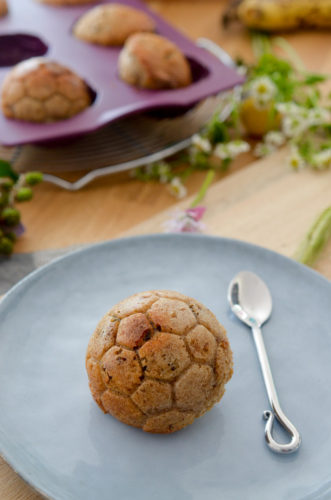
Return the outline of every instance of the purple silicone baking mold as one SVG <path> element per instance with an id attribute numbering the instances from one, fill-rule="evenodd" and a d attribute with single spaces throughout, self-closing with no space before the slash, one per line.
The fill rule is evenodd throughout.
<path id="1" fill-rule="evenodd" d="M 58 7 L 39 3 L 35 0 L 10 0 L 10 14 L 0 20 L 0 51 L 3 55 L 0 59 L 0 86 L 10 67 L 3 64 L 15 63 L 34 55 L 43 55 L 69 67 L 85 80 L 95 95 L 95 100 L 91 106 L 79 114 L 69 119 L 51 123 L 36 124 L 6 118 L 0 112 L 0 143 L 7 146 L 50 141 L 72 137 L 96 130 L 106 124 L 130 114 L 161 108 L 186 108 L 209 96 L 229 89 L 242 82 L 242 77 L 204 49 L 198 47 L 143 4 L 140 0 L 117 0 L 117 2 L 138 8 L 148 13 L 156 22 L 157 32 L 171 40 L 178 45 L 190 61 L 195 81 L 189 87 L 166 90 L 140 90 L 125 83 L 118 77 L 117 62 L 121 47 L 104 47 L 87 43 L 76 38 L 72 33 L 73 24 L 92 6 Z M 102 1 L 97 4 L 112 2 Z"/>

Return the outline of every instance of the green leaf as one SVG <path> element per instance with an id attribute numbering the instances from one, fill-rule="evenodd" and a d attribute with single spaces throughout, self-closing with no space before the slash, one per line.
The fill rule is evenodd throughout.
<path id="1" fill-rule="evenodd" d="M 324 124 L 323 127 L 323 129 L 328 136 L 331 136 L 331 124 Z"/>
<path id="2" fill-rule="evenodd" d="M 277 87 L 277 94 L 276 99 L 280 102 L 284 102 L 293 100 L 294 94 L 299 85 L 299 81 L 295 76 L 294 70 L 290 63 L 273 55 L 268 53 L 261 56 L 256 65 L 251 69 L 250 80 L 263 76 L 268 76 Z"/>
<path id="3" fill-rule="evenodd" d="M 303 81 L 303 84 L 308 85 L 313 85 L 319 83 L 325 82 L 329 77 L 327 75 L 317 74 L 308 74 Z"/>
<path id="4" fill-rule="evenodd" d="M 331 207 L 328 207 L 316 220 L 305 237 L 298 249 L 294 257 L 295 259 L 304 264 L 312 266 L 318 256 L 331 236 Z"/>
<path id="5" fill-rule="evenodd" d="M 10 163 L 4 160 L 1 160 L 0 158 L 0 177 L 8 177 L 12 179 L 16 182 L 18 180 L 19 176 L 12 168 Z"/>
<path id="6" fill-rule="evenodd" d="M 209 155 L 201 151 L 197 151 L 191 159 L 191 164 L 192 162 L 193 167 L 199 170 L 209 169 L 210 168 L 209 159 Z"/>
<path id="7" fill-rule="evenodd" d="M 304 140 L 298 143 L 297 144 L 297 148 L 298 146 L 299 153 L 304 159 L 307 163 L 309 163 L 311 158 L 311 156 L 314 152 L 314 147 L 312 141 L 308 140 Z"/>
<path id="8" fill-rule="evenodd" d="M 311 89 L 311 92 L 307 95 L 305 100 L 303 104 L 308 108 L 312 108 L 320 106 L 319 105 L 319 101 L 321 96 L 319 90 L 317 89 Z"/>
<path id="9" fill-rule="evenodd" d="M 209 140 L 212 144 L 216 144 L 221 142 L 225 142 L 229 140 L 229 136 L 228 132 L 227 127 L 224 123 L 219 120 L 218 116 L 214 116 L 208 124 L 207 126 L 206 135 Z"/>

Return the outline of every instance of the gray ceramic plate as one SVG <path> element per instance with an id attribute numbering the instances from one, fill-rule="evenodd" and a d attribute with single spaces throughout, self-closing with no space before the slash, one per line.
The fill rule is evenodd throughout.
<path id="1" fill-rule="evenodd" d="M 8 294 L 0 305 L 0 449 L 7 460 L 28 481 L 51 498 L 83 500 L 190 500 L 230 500 L 331 499 L 331 284 L 317 274 L 275 253 L 237 241 L 197 236 L 157 235 L 109 242 L 70 255 L 30 275 Z M 234 353 L 235 373 L 220 404 L 190 427 L 172 435 L 149 435 L 120 423 L 108 415 L 103 415 L 90 396 L 84 366 L 85 351 L 88 339 L 98 320 L 114 303 L 132 293 L 153 288 L 176 289 L 199 299 L 212 309 L 227 329 Z M 226 298 L 228 282 L 242 268 L 258 272 L 270 287 L 274 301 L 274 313 L 264 329 L 265 339 L 283 409 L 303 435 L 302 446 L 298 453 L 290 456 L 278 456 L 269 451 L 264 441 L 262 413 L 268 405 L 251 337 L 249 331 L 229 314 Z"/>

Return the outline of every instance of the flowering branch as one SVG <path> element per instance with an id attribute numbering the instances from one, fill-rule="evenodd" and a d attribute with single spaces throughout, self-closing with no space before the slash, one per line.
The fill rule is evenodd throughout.
<path id="1" fill-rule="evenodd" d="M 293 48 L 284 40 L 279 37 L 272 39 L 260 35 L 253 38 L 253 46 L 257 59 L 255 64 L 249 66 L 238 60 L 238 71 L 246 75 L 240 99 L 233 98 L 231 114 L 222 122 L 218 111 L 200 132 L 192 137 L 191 145 L 187 152 L 186 162 L 178 165 L 172 162 L 161 162 L 136 171 L 136 177 L 142 180 L 157 180 L 168 183 L 170 192 L 178 198 L 184 198 L 187 193 L 184 183 L 191 173 L 198 170 L 208 171 L 199 193 L 188 210 L 176 213 L 174 218 L 166 225 L 168 230 L 190 232 L 202 230 L 201 218 L 205 210 L 200 204 L 206 193 L 216 171 L 223 171 L 229 168 L 234 158 L 250 149 L 250 139 L 259 139 L 252 152 L 258 157 L 266 156 L 286 144 L 289 146 L 288 164 L 295 171 L 309 166 L 314 169 L 325 170 L 331 168 L 331 96 L 323 96 L 318 87 L 330 76 L 307 72 Z M 273 50 L 274 45 L 282 49 L 287 54 L 287 59 L 278 57 Z M 313 238 L 316 243 L 322 241 L 320 234 L 313 231 Z"/>

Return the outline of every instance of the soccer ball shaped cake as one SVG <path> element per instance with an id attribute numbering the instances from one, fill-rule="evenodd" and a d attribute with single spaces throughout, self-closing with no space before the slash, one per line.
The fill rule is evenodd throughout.
<path id="1" fill-rule="evenodd" d="M 88 87 L 82 79 L 67 67 L 43 57 L 35 57 L 23 61 L 16 65 L 7 75 L 2 85 L 1 98 L 2 111 L 7 118 L 33 122 L 50 122 L 69 118 L 81 112 L 91 104 L 91 97 Z"/>
<path id="2" fill-rule="evenodd" d="M 139 293 L 124 300 L 115 306 L 101 319 L 89 342 L 86 357 L 86 365 L 91 393 L 102 410 L 129 425 L 154 433 L 169 433 L 182 429 L 207 411 L 222 398 L 226 384 L 232 376 L 232 354 L 225 331 L 210 310 L 196 300 L 176 292 L 159 290 Z"/>

